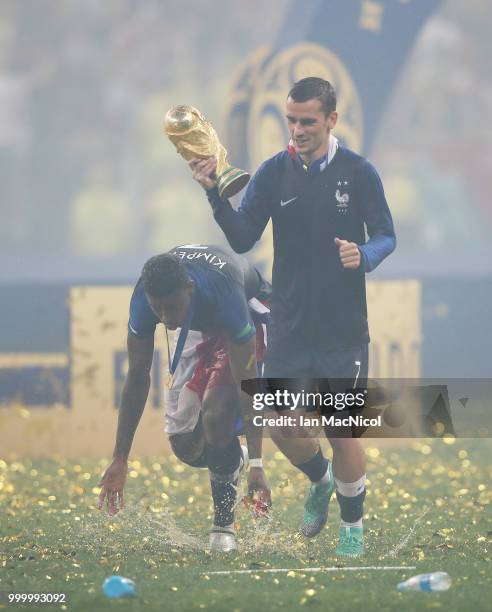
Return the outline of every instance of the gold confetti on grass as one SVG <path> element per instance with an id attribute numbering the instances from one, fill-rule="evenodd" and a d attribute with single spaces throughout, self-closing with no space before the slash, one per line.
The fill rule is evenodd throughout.
<path id="1" fill-rule="evenodd" d="M 127 576 L 129 564 L 138 562 L 138 566 L 149 572 L 149 580 L 159 588 L 178 587 L 172 597 L 177 599 L 186 595 L 186 590 L 174 575 L 172 582 L 165 583 L 165 572 L 173 569 L 200 567 L 207 572 L 217 568 L 207 551 L 208 533 L 213 516 L 207 471 L 188 468 L 169 456 L 132 460 L 130 467 L 136 477 L 128 479 L 126 490 L 127 507 L 113 518 L 97 509 L 97 482 L 108 461 L 24 460 L 0 460 L 0 512 L 6 518 L 0 538 L 0 591 L 7 580 L 20 587 L 26 575 L 50 576 L 73 589 L 99 593 L 101 578 L 116 570 Z M 365 530 L 368 556 L 375 564 L 415 526 L 412 536 L 397 553 L 406 561 L 422 559 L 423 567 L 440 566 L 448 560 L 489 559 L 491 491 L 492 470 L 485 447 L 486 441 L 457 441 L 452 445 L 425 440 L 408 449 L 384 449 L 366 454 L 370 484 L 365 506 Z M 270 520 L 253 519 L 246 508 L 238 507 L 238 552 L 227 561 L 227 566 L 242 569 L 285 567 L 307 567 L 318 564 L 338 564 L 333 552 L 336 544 L 339 511 L 336 497 L 332 499 L 328 525 L 316 539 L 307 540 L 298 534 L 297 529 L 307 487 L 306 479 L 295 471 L 283 457 L 276 454 L 267 457 L 265 462 L 272 487 L 273 504 Z M 268 580 L 268 587 L 281 594 L 287 584 L 297 588 L 296 606 L 303 597 L 307 604 L 320 601 L 324 584 L 311 584 L 303 572 L 292 572 L 288 576 Z M 325 581 L 327 585 L 340 586 L 346 581 L 343 575 Z M 480 580 L 490 586 L 490 573 L 476 573 Z M 205 586 L 211 583 L 204 579 L 196 581 Z M 317 593 L 312 597 L 306 592 L 311 589 Z"/>

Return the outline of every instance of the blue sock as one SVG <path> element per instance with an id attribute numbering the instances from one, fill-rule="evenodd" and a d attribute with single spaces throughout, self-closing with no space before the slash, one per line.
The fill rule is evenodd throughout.
<path id="1" fill-rule="evenodd" d="M 308 461 L 302 464 L 295 466 L 305 474 L 313 483 L 317 483 L 325 476 L 328 469 L 329 461 L 323 454 L 320 448 L 317 453 Z"/>
<path id="2" fill-rule="evenodd" d="M 342 495 L 337 489 L 336 493 L 338 502 L 339 502 L 341 514 L 341 520 L 345 523 L 356 523 L 362 519 L 363 515 L 363 505 L 366 494 L 365 488 L 361 493 L 354 497 L 349 497 Z"/>
<path id="3" fill-rule="evenodd" d="M 238 469 L 241 459 L 241 450 L 238 438 L 234 437 L 232 441 L 224 447 L 216 447 L 211 445 L 207 445 L 207 461 L 209 469 L 211 484 L 211 488 L 215 514 L 214 521 L 214 526 L 224 527 L 230 525 L 234 520 L 234 510 L 236 502 L 236 488 L 238 476 Z"/>
<path id="4" fill-rule="evenodd" d="M 203 468 L 208 466 L 206 447 L 204 449 L 200 455 L 196 458 L 190 461 L 181 459 L 183 462 L 192 467 Z"/>

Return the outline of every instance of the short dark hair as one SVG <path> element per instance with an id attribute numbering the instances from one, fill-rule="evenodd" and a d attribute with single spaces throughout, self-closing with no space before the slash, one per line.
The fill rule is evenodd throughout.
<path id="1" fill-rule="evenodd" d="M 141 276 L 144 290 L 149 296 L 157 298 L 166 297 L 177 291 L 185 287 L 190 283 L 185 264 L 179 257 L 169 253 L 165 253 L 150 258 L 144 265 Z"/>
<path id="2" fill-rule="evenodd" d="M 332 112 L 336 110 L 336 94 L 334 89 L 330 82 L 318 77 L 307 77 L 296 82 L 291 89 L 288 95 L 294 102 L 305 102 L 312 99 L 318 99 L 321 103 L 321 109 L 327 117 Z"/>

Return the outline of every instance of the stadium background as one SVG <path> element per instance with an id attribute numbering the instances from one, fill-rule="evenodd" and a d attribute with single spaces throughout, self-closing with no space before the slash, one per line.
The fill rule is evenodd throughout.
<path id="1" fill-rule="evenodd" d="M 212 13 L 205 3 L 114 0 L 105 3 L 72 1 L 54 8 L 50 2 L 3 2 L 0 11 L 0 355 L 0 446 L 3 455 L 107 456 L 112 446 L 117 404 L 126 366 L 125 346 L 128 299 L 145 258 L 181 242 L 224 243 L 200 189 L 191 179 L 189 170 L 162 133 L 163 113 L 178 102 L 196 105 L 215 125 L 234 163 L 253 171 L 261 160 L 285 146 L 282 118 L 283 97 L 292 80 L 315 72 L 333 80 L 339 93 L 340 124 L 335 134 L 353 148 L 369 156 L 380 171 L 397 227 L 398 249 L 369 279 L 372 375 L 383 377 L 490 377 L 488 313 L 492 310 L 491 208 L 489 186 L 492 91 L 488 71 L 492 14 L 485 0 L 432 2 L 363 0 L 293 3 L 286 0 L 216 2 Z M 149 405 L 136 440 L 136 454 L 162 452 L 162 384 L 167 356 L 161 333 L 154 363 Z M 268 275 L 270 246 L 268 235 L 251 255 Z"/>

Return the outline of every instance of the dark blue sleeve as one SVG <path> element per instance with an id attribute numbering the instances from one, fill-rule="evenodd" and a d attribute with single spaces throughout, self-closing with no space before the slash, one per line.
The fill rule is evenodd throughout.
<path id="1" fill-rule="evenodd" d="M 132 296 L 130 304 L 130 310 L 128 326 L 129 331 L 140 337 L 149 337 L 154 335 L 156 326 L 159 322 L 159 320 L 151 309 L 146 297 L 141 283 L 137 283 Z"/>
<path id="2" fill-rule="evenodd" d="M 238 253 L 248 252 L 260 238 L 270 218 L 270 190 L 272 185 L 271 170 L 271 161 L 267 160 L 260 167 L 250 181 L 238 210 L 234 210 L 228 200 L 221 200 L 217 188 L 207 191 L 207 196 L 213 210 L 214 217 L 224 233 L 231 247 Z"/>
<path id="3" fill-rule="evenodd" d="M 366 244 L 358 246 L 363 260 L 364 272 L 371 272 L 396 248 L 396 238 L 391 214 L 386 200 L 382 183 L 377 171 L 366 159 L 358 170 L 357 179 L 358 196 L 361 203 L 361 208 L 369 239 Z"/>
<path id="4" fill-rule="evenodd" d="M 236 343 L 244 343 L 251 339 L 256 333 L 243 287 L 235 281 L 222 275 L 217 275 L 214 279 L 213 285 L 211 289 L 212 296 L 215 303 L 215 307 L 218 323 L 225 332 L 230 340 Z"/>

